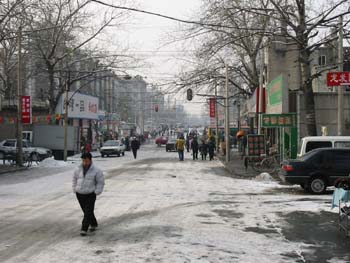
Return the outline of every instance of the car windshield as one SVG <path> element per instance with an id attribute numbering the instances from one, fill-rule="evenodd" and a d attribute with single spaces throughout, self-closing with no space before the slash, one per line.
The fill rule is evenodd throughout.
<path id="1" fill-rule="evenodd" d="M 104 144 L 104 146 L 119 146 L 120 144 L 121 143 L 117 140 L 108 140 L 110 141 L 106 141 Z"/>

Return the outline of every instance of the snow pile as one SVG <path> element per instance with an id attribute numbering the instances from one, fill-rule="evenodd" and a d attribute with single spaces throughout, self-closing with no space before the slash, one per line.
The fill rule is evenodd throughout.
<path id="1" fill-rule="evenodd" d="M 59 161 L 52 158 L 47 158 L 45 159 L 37 165 L 40 167 L 49 167 L 47 168 L 54 167 L 64 167 L 72 164 L 69 162 Z"/>
<path id="2" fill-rule="evenodd" d="M 255 180 L 258 181 L 266 181 L 270 182 L 275 180 L 273 178 L 269 173 L 263 172 L 265 173 L 262 173 L 255 177 Z"/>

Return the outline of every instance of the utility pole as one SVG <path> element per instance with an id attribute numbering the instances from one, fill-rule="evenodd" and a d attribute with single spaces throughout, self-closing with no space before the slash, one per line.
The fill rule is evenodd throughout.
<path id="1" fill-rule="evenodd" d="M 258 87 L 259 95 L 259 103 L 257 111 L 258 116 L 258 134 L 261 134 L 262 130 L 262 126 L 261 115 L 263 107 L 262 105 L 263 101 L 263 95 L 264 77 L 264 71 L 265 59 L 264 48 L 260 51 L 262 52 L 261 59 L 261 64 L 259 80 L 259 89 Z"/>
<path id="2" fill-rule="evenodd" d="M 226 72 L 225 77 L 225 134 L 226 152 L 226 162 L 227 164 L 230 160 L 230 140 L 229 113 L 229 105 L 228 86 L 228 70 L 227 63 L 225 63 L 225 68 Z"/>
<path id="3" fill-rule="evenodd" d="M 17 39 L 18 43 L 18 63 L 17 70 L 18 77 L 17 75 L 18 80 L 17 85 L 17 95 L 18 99 L 17 114 L 17 154 L 16 158 L 18 167 L 23 165 L 22 159 L 23 161 L 23 153 L 22 132 L 22 95 L 23 91 L 22 84 L 22 56 L 21 52 L 22 46 L 22 30 L 21 25 L 18 30 L 18 35 Z"/>
<path id="4" fill-rule="evenodd" d="M 67 146 L 68 128 L 68 105 L 69 107 L 68 95 L 69 83 L 68 85 L 69 80 L 69 78 L 66 82 L 65 89 L 64 110 L 64 159 L 65 163 L 67 160 L 67 154 L 68 156 L 67 150 Z"/>
<path id="5" fill-rule="evenodd" d="M 216 127 L 216 149 L 218 153 L 219 151 L 219 147 L 218 142 L 219 144 L 219 140 L 218 135 L 219 137 L 218 130 L 218 111 L 217 94 L 217 84 L 215 81 L 215 111 Z"/>
<path id="6" fill-rule="evenodd" d="M 343 86 L 339 86 L 338 89 L 338 112 L 337 116 L 338 124 L 338 136 L 344 135 L 343 134 L 344 114 L 344 93 Z M 339 16 L 339 29 L 338 50 L 338 54 L 339 72 L 343 72 L 343 65 L 344 61 L 343 54 L 343 16 Z"/>

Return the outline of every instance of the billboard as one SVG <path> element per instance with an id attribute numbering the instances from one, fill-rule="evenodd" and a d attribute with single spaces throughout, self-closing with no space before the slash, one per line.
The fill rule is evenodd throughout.
<path id="1" fill-rule="evenodd" d="M 96 97 L 79 93 L 69 92 L 68 93 L 68 98 L 69 102 L 68 111 L 68 118 L 87 119 L 91 119 L 98 120 L 100 115 L 98 101 L 98 97 Z M 64 110 L 65 94 L 62 94 L 61 99 L 61 114 L 64 114 Z"/>

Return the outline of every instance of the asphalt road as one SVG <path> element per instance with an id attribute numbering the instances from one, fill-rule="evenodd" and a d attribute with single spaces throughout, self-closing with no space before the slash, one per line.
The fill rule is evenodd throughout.
<path id="1" fill-rule="evenodd" d="M 106 189 L 96 202 L 96 215 L 100 225 L 99 230 L 86 237 L 79 237 L 80 223 L 82 214 L 70 186 L 73 167 L 36 169 L 12 175 L 0 175 L 0 262 L 46 262 L 224 262 L 350 262 L 349 239 L 336 228 L 337 214 L 329 210 L 331 194 L 319 196 L 308 195 L 298 188 L 286 186 L 281 186 L 276 183 L 238 179 L 230 177 L 219 161 L 206 162 L 190 160 L 191 156 L 187 154 L 184 162 L 178 162 L 176 153 L 166 153 L 164 148 L 149 145 L 142 147 L 138 159 L 134 160 L 128 152 L 125 157 L 95 158 L 94 162 L 106 172 Z"/>

